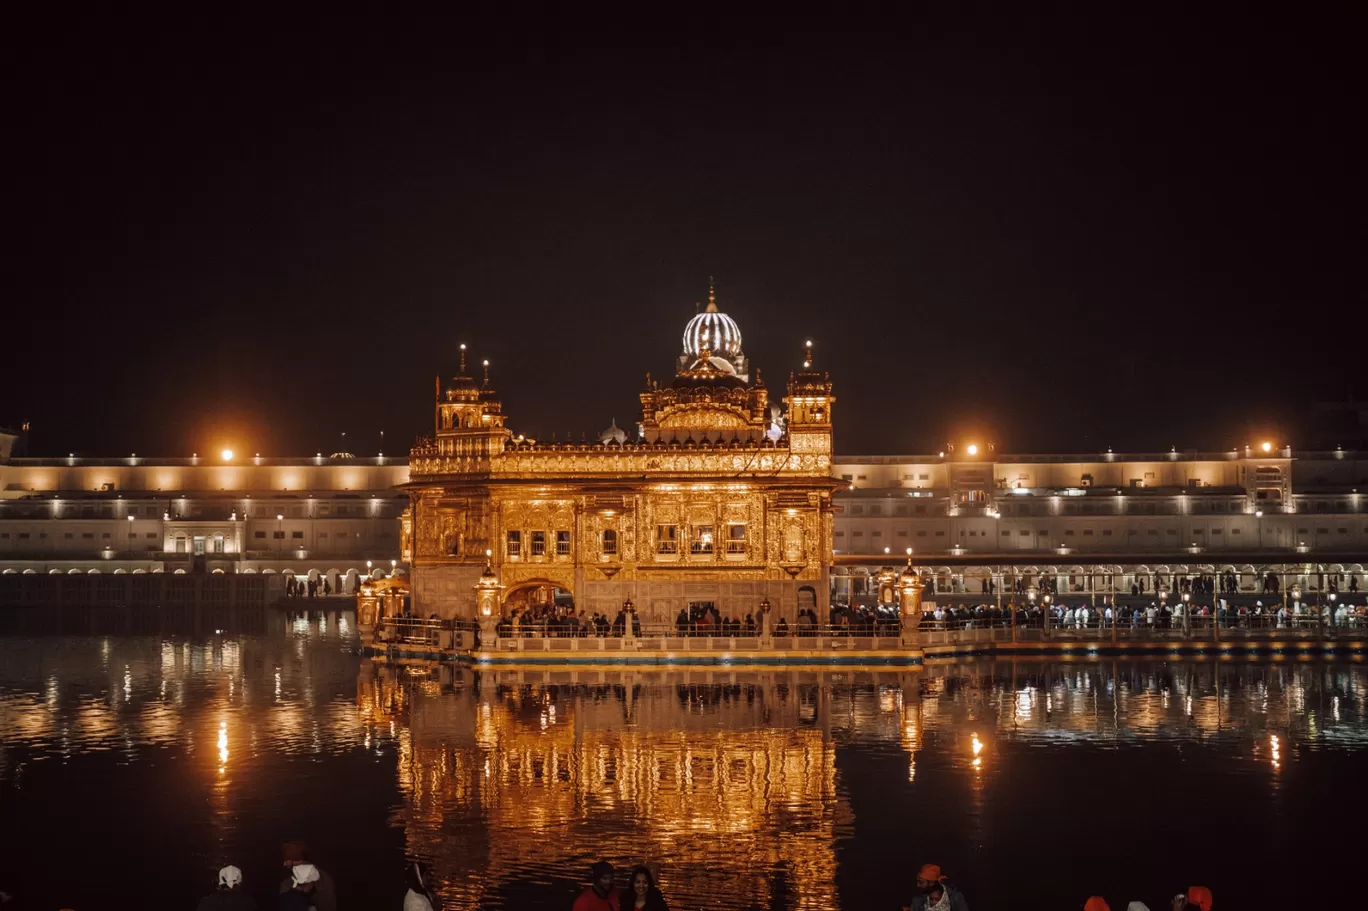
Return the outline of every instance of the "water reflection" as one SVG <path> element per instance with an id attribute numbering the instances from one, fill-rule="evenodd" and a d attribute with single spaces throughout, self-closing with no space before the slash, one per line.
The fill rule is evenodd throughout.
<path id="1" fill-rule="evenodd" d="M 991 662 L 913 672 L 488 672 L 375 666 L 356 657 L 347 615 L 298 619 L 274 614 L 246 621 L 261 632 L 12 636 L 0 640 L 0 793 L 14 817 L 35 820 L 12 861 L 38 884 L 74 879 L 61 854 L 42 848 L 79 832 L 100 850 L 77 872 L 68 906 L 96 906 L 118 888 L 135 904 L 155 881 L 189 903 L 219 863 L 235 860 L 269 890 L 278 842 L 303 834 L 337 878 L 351 907 L 393 905 L 404 855 L 432 862 L 447 908 L 566 906 L 590 860 L 652 863 L 674 907 L 827 909 L 900 906 L 915 862 L 934 859 L 963 882 L 977 907 L 1009 906 L 1020 883 L 1032 880 L 1041 846 L 1077 845 L 1080 830 L 1126 843 L 1090 861 L 1088 892 L 1196 857 L 1193 875 L 1226 885 L 1222 904 L 1253 904 L 1247 853 L 1236 843 L 1214 846 L 1204 826 L 1172 824 L 1198 794 L 1231 832 L 1273 854 L 1323 840 L 1326 801 L 1350 817 L 1368 809 L 1353 781 L 1368 742 L 1364 667 L 1289 663 Z M 1311 852 L 1304 875 L 1335 887 L 1334 852 Z M 1043 884 L 1033 903 L 1077 905 L 1070 881 Z M 177 628 L 227 629 L 227 619 L 181 617 Z"/>
<path id="2" fill-rule="evenodd" d="M 923 673 L 830 674 L 693 672 L 417 673 L 363 666 L 358 687 L 362 711 L 375 724 L 399 722 L 399 784 L 408 852 L 434 862 L 452 907 L 515 906 L 546 892 L 568 895 L 588 862 L 601 854 L 618 864 L 657 863 L 664 888 L 681 906 L 831 908 L 851 905 L 837 889 L 839 853 L 849 842 L 872 846 L 862 835 L 909 793 L 867 792 L 896 786 L 892 780 L 868 781 L 843 769 L 842 757 L 904 756 L 905 785 L 917 785 L 919 767 L 931 772 L 935 790 L 917 791 L 908 824 L 933 805 L 959 806 L 946 821 L 971 845 L 989 843 L 1030 777 L 1115 776 L 1120 762 L 1105 755 L 1129 751 L 1121 786 L 1139 796 L 1152 784 L 1143 771 L 1167 765 L 1153 750 L 1200 748 L 1183 756 L 1189 781 L 1268 798 L 1268 773 L 1279 773 L 1288 749 L 1363 748 L 1365 677 L 1360 669 L 1304 666 L 1117 664 L 1080 666 L 1019 663 Z M 1106 811 L 1050 780 L 1040 782 L 1064 810 Z M 979 864 L 980 896 L 991 871 L 970 849 L 956 870 Z M 1055 769 L 1037 769 L 1032 752 L 1049 748 Z"/>

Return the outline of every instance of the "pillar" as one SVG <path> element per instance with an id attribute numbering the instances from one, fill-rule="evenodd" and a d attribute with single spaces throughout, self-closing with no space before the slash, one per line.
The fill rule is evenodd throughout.
<path id="1" fill-rule="evenodd" d="M 919 627 L 922 616 L 922 585 L 919 577 L 911 564 L 910 554 L 907 564 L 898 578 L 898 592 L 901 621 L 901 645 L 907 648 L 918 648 L 920 643 Z"/>

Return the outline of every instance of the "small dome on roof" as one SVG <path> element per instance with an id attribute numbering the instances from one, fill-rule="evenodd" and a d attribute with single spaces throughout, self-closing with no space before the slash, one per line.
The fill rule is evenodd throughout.
<path id="1" fill-rule="evenodd" d="M 599 434 L 599 441 L 605 444 L 615 442 L 620 444 L 625 442 L 627 438 L 627 433 L 616 425 L 614 417 L 609 427 Z"/>

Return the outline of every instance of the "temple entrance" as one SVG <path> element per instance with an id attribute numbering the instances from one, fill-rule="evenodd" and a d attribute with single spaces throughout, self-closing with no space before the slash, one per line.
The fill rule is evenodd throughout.
<path id="1" fill-rule="evenodd" d="M 503 604 L 503 615 L 510 616 L 515 612 L 526 615 L 539 615 L 550 612 L 562 612 L 574 609 L 574 600 L 572 592 L 560 588 L 550 581 L 542 580 L 533 580 L 513 587 L 506 593 Z"/>

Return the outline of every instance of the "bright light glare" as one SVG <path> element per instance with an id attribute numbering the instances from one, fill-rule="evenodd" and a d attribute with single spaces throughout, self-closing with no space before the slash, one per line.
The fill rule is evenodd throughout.
<path id="1" fill-rule="evenodd" d="M 967 447 L 967 451 L 970 456 L 976 456 L 979 450 L 977 444 L 971 444 Z"/>
<path id="2" fill-rule="evenodd" d="M 221 453 L 221 457 L 223 461 L 231 461 L 234 456 L 233 450 L 225 448 Z"/>
<path id="3" fill-rule="evenodd" d="M 1272 443 L 1266 441 L 1261 444 L 1261 448 L 1263 452 L 1267 453 L 1271 451 L 1272 447 Z"/>

